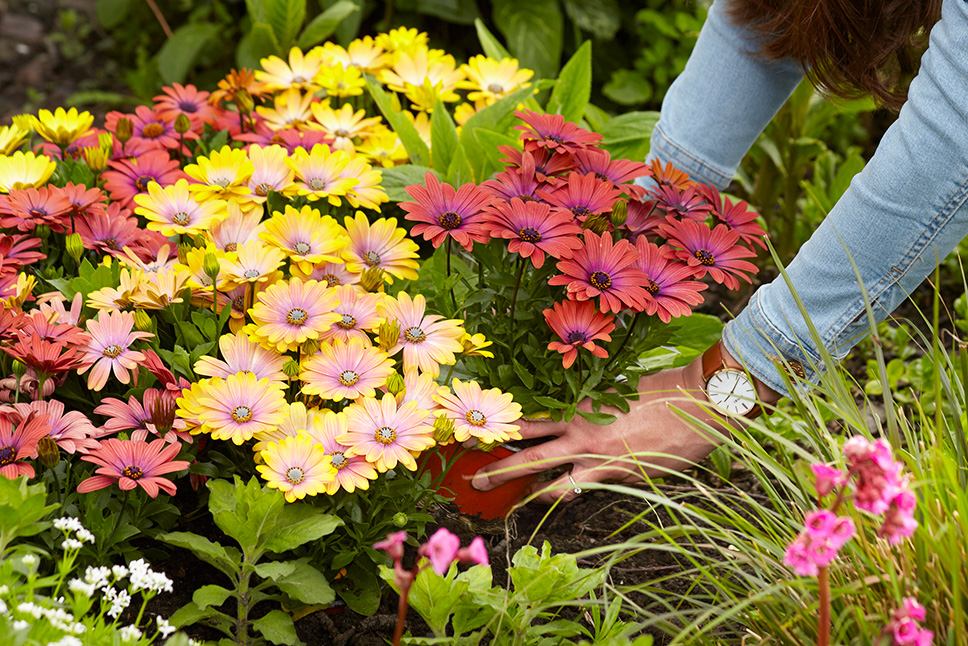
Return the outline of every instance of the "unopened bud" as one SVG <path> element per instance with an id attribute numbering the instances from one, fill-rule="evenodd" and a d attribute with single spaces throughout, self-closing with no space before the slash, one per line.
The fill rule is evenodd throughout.
<path id="1" fill-rule="evenodd" d="M 95 172 L 101 172 L 106 168 L 108 160 L 109 151 L 97 146 L 83 148 L 82 153 L 85 161 L 90 169 Z"/>
<path id="2" fill-rule="evenodd" d="M 49 238 L 51 231 L 48 225 L 42 224 L 37 224 L 34 229 L 34 235 L 35 235 L 42 240 L 46 240 Z"/>
<path id="3" fill-rule="evenodd" d="M 24 363 L 17 359 L 13 359 L 11 368 L 13 373 L 19 381 L 26 373 L 27 367 Z"/>
<path id="4" fill-rule="evenodd" d="M 111 132 L 98 133 L 98 140 L 99 146 L 103 148 L 110 153 L 113 149 L 114 141 L 114 136 Z"/>
<path id="5" fill-rule="evenodd" d="M 610 221 L 614 227 L 620 227 L 626 223 L 628 216 L 628 204 L 626 200 L 617 200 L 613 206 L 610 216 Z"/>
<path id="6" fill-rule="evenodd" d="M 130 140 L 134 132 L 134 124 L 128 117 L 123 117 L 117 121 L 115 135 L 118 140 L 123 144 Z"/>
<path id="7" fill-rule="evenodd" d="M 300 372 L 300 368 L 298 362 L 290 358 L 284 363 L 283 367 L 283 371 L 289 379 L 294 379 L 298 377 Z"/>
<path id="8" fill-rule="evenodd" d="M 388 377 L 386 383 L 386 388 L 389 393 L 396 396 L 406 391 L 406 387 L 404 378 L 398 372 L 394 371 Z"/>
<path id="9" fill-rule="evenodd" d="M 203 264 L 203 269 L 206 275 L 215 283 L 220 271 L 220 266 L 216 254 L 211 252 L 207 252 L 204 257 Z"/>
<path id="10" fill-rule="evenodd" d="M 383 291 L 385 278 L 385 273 L 383 269 L 378 267 L 372 267 L 365 270 L 361 275 L 360 282 L 364 290 L 375 293 L 376 292 Z"/>
<path id="11" fill-rule="evenodd" d="M 386 352 L 398 343 L 400 334 L 399 324 L 397 320 L 382 322 L 378 329 L 378 336 L 379 344 Z"/>
<path id="12" fill-rule="evenodd" d="M 594 214 L 588 216 L 585 221 L 581 225 L 583 229 L 589 230 L 599 235 L 603 234 L 608 228 L 610 222 L 607 216 L 600 214 Z"/>
<path id="13" fill-rule="evenodd" d="M 444 415 L 438 415 L 435 419 L 433 425 L 433 436 L 435 441 L 441 445 L 446 445 L 453 439 L 455 427 L 453 419 Z"/>
<path id="14" fill-rule="evenodd" d="M 65 247 L 69 255 L 76 263 L 80 263 L 80 259 L 85 251 L 84 247 L 83 240 L 79 234 L 75 232 L 66 236 Z"/>
<path id="15" fill-rule="evenodd" d="M 59 448 L 55 441 L 48 435 L 40 439 L 37 446 L 39 460 L 44 466 L 53 467 L 60 461 L 60 453 Z"/>
<path id="16" fill-rule="evenodd" d="M 489 452 L 501 444 L 500 442 L 486 443 L 479 439 L 476 449 L 486 452 Z"/>
<path id="17" fill-rule="evenodd" d="M 192 251 L 194 247 L 191 243 L 183 242 L 178 245 L 178 259 L 181 264 L 187 265 L 187 259 L 188 253 Z"/>
<path id="18" fill-rule="evenodd" d="M 146 311 L 142 309 L 136 309 L 133 315 L 135 328 L 142 332 L 148 332 L 152 331 L 152 321 L 150 315 L 148 315 Z"/>
<path id="19" fill-rule="evenodd" d="M 185 134 L 192 128 L 191 119 L 184 113 L 180 113 L 175 120 L 174 125 L 174 130 L 179 134 Z"/>
<path id="20" fill-rule="evenodd" d="M 319 351 L 320 345 L 318 341 L 314 339 L 307 339 L 302 345 L 302 351 L 304 355 L 309 356 L 313 356 Z"/>
<path id="21" fill-rule="evenodd" d="M 235 92 L 234 101 L 239 112 L 244 115 L 249 115 L 252 111 L 254 107 L 254 101 L 250 93 L 244 89 L 240 89 Z"/>
<path id="22" fill-rule="evenodd" d="M 399 512 L 394 515 L 393 520 L 394 525 L 401 528 L 406 526 L 409 521 L 409 518 L 407 514 L 403 512 Z"/>

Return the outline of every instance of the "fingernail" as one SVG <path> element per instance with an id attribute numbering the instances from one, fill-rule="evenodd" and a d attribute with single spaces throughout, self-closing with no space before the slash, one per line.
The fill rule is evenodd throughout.
<path id="1" fill-rule="evenodd" d="M 489 479 L 487 475 L 482 473 L 478 472 L 471 481 L 471 486 L 476 489 L 483 491 L 487 489 L 489 484 Z"/>

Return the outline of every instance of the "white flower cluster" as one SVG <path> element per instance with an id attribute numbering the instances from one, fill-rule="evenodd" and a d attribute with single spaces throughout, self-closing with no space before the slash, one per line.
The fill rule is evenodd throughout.
<path id="1" fill-rule="evenodd" d="M 73 517 L 62 517 L 53 522 L 54 526 L 65 534 L 66 538 L 61 545 L 62 549 L 67 550 L 78 550 L 87 542 L 94 544 L 95 540 L 94 535 L 82 525 L 78 519 Z M 69 535 L 74 531 L 75 537 Z"/>
<path id="2" fill-rule="evenodd" d="M 130 642 L 139 640 L 142 636 L 142 631 L 136 626 L 130 625 L 121 628 L 119 631 L 120 639 L 124 642 Z"/>
<path id="3" fill-rule="evenodd" d="M 83 646 L 83 642 L 79 639 L 71 635 L 66 635 L 56 642 L 50 642 L 47 646 Z"/>
<path id="4" fill-rule="evenodd" d="M 131 587 L 133 591 L 146 590 L 157 593 L 162 591 L 169 592 L 173 591 L 172 581 L 164 573 L 152 571 L 147 563 L 142 559 L 137 560 L 129 563 Z"/>
<path id="5" fill-rule="evenodd" d="M 127 608 L 131 601 L 131 596 L 127 590 L 118 591 L 112 587 L 107 587 L 104 591 L 104 597 L 112 603 L 110 610 L 106 613 L 113 618 L 117 618 L 123 610 Z"/>
<path id="6" fill-rule="evenodd" d="M 163 638 L 166 638 L 177 630 L 175 627 L 171 626 L 167 620 L 158 615 L 156 618 L 158 628 L 158 632 L 160 633 Z"/>
<path id="7" fill-rule="evenodd" d="M 73 614 L 60 608 L 46 608 L 30 602 L 25 602 L 18 605 L 17 609 L 20 613 L 30 615 L 39 620 L 43 615 L 53 627 L 68 633 L 81 634 L 86 630 L 86 626 L 80 622 L 75 622 Z"/>

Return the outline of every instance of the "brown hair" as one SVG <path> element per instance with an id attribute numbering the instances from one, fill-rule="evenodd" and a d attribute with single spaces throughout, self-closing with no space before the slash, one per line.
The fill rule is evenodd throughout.
<path id="1" fill-rule="evenodd" d="M 868 94 L 885 107 L 898 108 L 906 98 L 906 87 L 898 85 L 915 72 L 918 61 L 918 48 L 923 46 L 927 33 L 940 16 L 941 0 L 733 0 L 730 12 L 735 20 L 769 37 L 761 48 L 761 54 L 770 59 L 793 58 L 800 61 L 812 82 L 832 94 L 846 98 L 856 98 Z"/>

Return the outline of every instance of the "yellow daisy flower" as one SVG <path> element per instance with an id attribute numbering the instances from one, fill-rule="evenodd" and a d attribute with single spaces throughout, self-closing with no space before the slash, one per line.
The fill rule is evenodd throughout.
<path id="1" fill-rule="evenodd" d="M 418 277 L 418 245 L 407 236 L 406 229 L 398 228 L 396 218 L 382 218 L 371 224 L 364 213 L 358 210 L 354 218 L 346 217 L 344 221 L 350 240 L 348 247 L 342 254 L 348 271 L 358 275 L 370 268 L 380 268 L 386 272 L 386 281 L 392 284 L 394 277 L 401 279 L 414 280 Z"/>
<path id="2" fill-rule="evenodd" d="M 268 448 L 260 452 L 263 464 L 255 466 L 269 487 L 283 492 L 287 501 L 292 502 L 327 491 L 327 486 L 336 480 L 336 471 L 329 456 L 325 454 L 322 446 L 307 435 L 300 434 L 295 437 L 286 438 L 277 443 L 269 443 Z"/>
<path id="3" fill-rule="evenodd" d="M 7 193 L 13 190 L 19 190 L 29 188 L 37 188 L 45 184 L 53 173 L 57 165 L 55 161 L 43 155 L 36 155 L 31 152 L 24 153 L 18 150 L 11 155 L 0 155 L 0 192 Z"/>
<path id="4" fill-rule="evenodd" d="M 10 126 L 0 126 L 0 154 L 5 155 L 10 155 L 22 145 L 29 134 L 29 130 L 22 129 L 15 124 Z"/>
<path id="5" fill-rule="evenodd" d="M 282 389 L 265 378 L 259 380 L 251 373 L 239 373 L 225 378 L 212 378 L 196 384 L 199 388 L 196 394 L 193 389 L 194 403 L 184 396 L 178 400 L 178 416 L 189 419 L 196 418 L 200 426 L 192 430 L 193 434 L 208 433 L 216 440 L 230 440 L 238 446 L 249 440 L 257 433 L 266 432 L 275 427 L 285 414 L 286 401 Z"/>
<path id="6" fill-rule="evenodd" d="M 321 125 L 322 129 L 334 138 L 334 143 L 330 146 L 351 154 L 355 151 L 354 140 L 367 136 L 374 132 L 374 128 L 382 121 L 380 117 L 365 118 L 366 112 L 362 109 L 355 112 L 350 104 L 345 104 L 337 111 L 328 106 L 314 104 L 312 108 L 313 114 L 317 122 Z"/>
<path id="7" fill-rule="evenodd" d="M 318 210 L 307 205 L 298 210 L 287 204 L 284 213 L 277 212 L 265 223 L 266 229 L 261 235 L 262 240 L 271 246 L 279 248 L 290 258 L 298 262 L 316 263 L 340 261 L 340 252 L 348 243 L 348 238 L 344 229 L 329 215 L 322 216 Z"/>
<path id="8" fill-rule="evenodd" d="M 323 66 L 315 80 L 326 92 L 329 97 L 345 97 L 362 95 L 366 83 L 362 72 L 358 67 L 350 66 L 345 66 L 341 63 L 336 63 L 332 65 Z"/>
<path id="9" fill-rule="evenodd" d="M 457 82 L 457 88 L 472 90 L 468 96 L 469 100 L 475 102 L 482 101 L 489 105 L 517 90 L 529 86 L 527 82 L 533 75 L 533 71 L 525 69 L 519 69 L 519 62 L 515 59 L 505 58 L 499 61 L 479 55 L 473 57 L 465 64 L 460 67 L 468 79 Z"/>
<path id="10" fill-rule="evenodd" d="M 296 190 L 294 183 L 294 173 L 284 162 L 288 154 L 286 149 L 278 145 L 272 145 L 264 147 L 254 144 L 248 148 L 248 155 L 253 165 L 253 172 L 249 179 L 248 184 L 252 201 L 260 204 L 264 202 L 271 191 L 275 191 L 287 197 L 295 196 Z"/>
<path id="11" fill-rule="evenodd" d="M 259 82 L 263 83 L 266 89 L 271 91 L 286 90 L 293 88 L 313 93 L 319 90 L 320 86 L 315 83 L 314 79 L 319 72 L 323 57 L 322 48 L 318 47 L 312 49 L 304 55 L 298 47 L 292 47 L 289 53 L 288 64 L 277 56 L 272 56 L 259 60 L 263 70 L 255 71 L 255 79 Z"/>
<path id="12" fill-rule="evenodd" d="M 350 162 L 350 158 L 345 152 L 338 150 L 332 151 L 325 145 L 315 144 L 309 154 L 302 147 L 298 148 L 292 156 L 284 160 L 287 166 L 295 172 L 297 195 L 306 196 L 311 202 L 326 198 L 332 206 L 337 206 L 341 204 L 340 196 L 345 195 L 347 191 L 359 183 L 359 179 L 341 177 L 341 173 Z"/>
<path id="13" fill-rule="evenodd" d="M 382 186 L 382 172 L 374 169 L 367 164 L 364 157 L 360 156 L 351 161 L 340 174 L 340 177 L 349 178 L 355 178 L 358 182 L 348 190 L 345 197 L 353 208 L 364 207 L 380 212 L 379 204 L 390 201 Z"/>
<path id="14" fill-rule="evenodd" d="M 309 409 L 301 402 L 291 402 L 284 411 L 285 415 L 276 427 L 266 432 L 255 435 L 257 441 L 253 448 L 256 453 L 256 458 L 260 460 L 259 453 L 267 448 L 270 442 L 278 442 L 288 437 L 295 437 L 302 432 L 308 433 L 312 438 L 312 433 L 309 433 L 310 429 L 321 423 L 324 415 L 330 411 L 314 407 Z M 266 351 L 261 345 L 255 345 L 259 350 Z"/>
<path id="15" fill-rule="evenodd" d="M 384 51 L 383 47 L 377 44 L 371 36 L 366 36 L 352 41 L 346 49 L 334 43 L 329 42 L 322 44 L 324 64 L 330 65 L 341 64 L 346 68 L 351 66 L 358 68 L 367 74 L 375 74 L 390 64 L 390 57 Z"/>
<path id="16" fill-rule="evenodd" d="M 256 112 L 264 118 L 266 126 L 273 130 L 294 129 L 304 130 L 313 127 L 308 123 L 312 118 L 311 107 L 314 101 L 315 96 L 311 91 L 303 95 L 298 88 L 292 88 L 274 96 L 274 107 L 256 106 Z"/>
<path id="17" fill-rule="evenodd" d="M 259 236 L 264 229 L 264 223 L 259 222 L 263 214 L 261 210 L 244 211 L 236 204 L 228 203 L 228 217 L 215 223 L 208 232 L 208 236 L 217 248 L 229 252 L 237 251 L 238 246 L 252 240 L 259 240 Z"/>
<path id="18" fill-rule="evenodd" d="M 237 258 L 237 254 L 224 251 L 210 242 L 204 247 L 191 248 L 185 255 L 184 263 L 177 263 L 174 267 L 187 273 L 187 285 L 201 297 L 200 302 L 206 302 L 210 307 L 212 294 L 212 280 L 205 271 L 204 264 L 206 255 L 212 253 L 218 260 L 221 268 L 223 259 L 226 263 L 234 262 Z M 227 285 L 229 281 L 227 276 L 221 270 L 217 277 L 218 283 L 217 287 L 221 289 Z M 195 299 L 193 294 L 193 304 L 198 304 Z"/>
<path id="19" fill-rule="evenodd" d="M 318 339 L 321 333 L 329 329 L 341 316 L 333 311 L 339 302 L 336 290 L 323 283 L 311 280 L 304 282 L 297 278 L 287 281 L 282 281 L 270 286 L 258 296 L 258 301 L 249 312 L 253 322 L 242 330 L 267 348 L 274 348 L 280 353 L 294 350 L 308 339 Z"/>
<path id="20" fill-rule="evenodd" d="M 19 309 L 30 295 L 37 283 L 37 279 L 35 276 L 21 272 L 18 276 L 16 283 L 8 286 L 0 294 L 4 296 L 0 301 L 0 305 L 7 309 Z"/>
<path id="21" fill-rule="evenodd" d="M 323 446 L 337 472 L 336 479 L 326 487 L 326 492 L 331 495 L 341 488 L 352 494 L 356 489 L 367 490 L 369 486 L 369 481 L 378 478 L 378 471 L 362 456 L 349 457 L 345 454 L 350 448 L 336 440 L 348 432 L 348 423 L 345 414 L 326 410 L 320 416 L 313 419 L 310 427 L 306 428 L 304 433 Z"/>
<path id="22" fill-rule="evenodd" d="M 449 55 L 443 55 L 433 61 L 430 57 L 430 52 L 425 48 L 420 48 L 411 54 L 403 53 L 399 54 L 392 68 L 383 71 L 381 80 L 392 90 L 405 94 L 419 110 L 430 112 L 438 99 L 444 102 L 456 102 L 461 98 L 455 91 L 457 85 L 464 77 L 463 71 L 457 69 L 455 59 Z"/>
<path id="23" fill-rule="evenodd" d="M 120 283 L 117 288 L 106 287 L 87 294 L 87 306 L 99 310 L 123 310 L 133 304 L 133 295 L 141 290 L 141 284 L 144 279 L 144 273 L 137 269 L 122 268 L 119 277 Z"/>
<path id="24" fill-rule="evenodd" d="M 471 103 L 463 102 L 455 107 L 454 114 L 454 119 L 459 127 L 464 125 L 479 110 L 486 106 L 484 103 Z"/>
<path id="25" fill-rule="evenodd" d="M 261 240 L 252 240 L 236 247 L 237 259 L 233 262 L 227 259 L 220 259 L 221 270 L 232 284 L 239 285 L 250 283 L 269 283 L 277 281 L 277 272 L 285 260 L 285 254 L 278 248 L 265 246 Z"/>
<path id="26" fill-rule="evenodd" d="M 253 164 L 249 159 L 244 150 L 232 148 L 226 144 L 220 151 L 212 151 L 208 157 L 198 157 L 195 164 L 188 164 L 183 171 L 196 182 L 188 187 L 199 202 L 214 200 L 234 201 L 241 204 L 251 199 L 248 182 L 254 170 Z"/>
<path id="27" fill-rule="evenodd" d="M 148 219 L 147 229 L 157 231 L 168 237 L 183 234 L 195 235 L 207 231 L 215 221 L 228 215 L 225 202 L 216 198 L 201 202 L 196 199 L 197 191 L 194 195 L 189 189 L 188 181 L 184 178 L 179 180 L 173 185 L 163 187 L 153 180 L 148 186 L 148 194 L 135 195 L 134 200 L 138 206 L 134 209 L 136 213 Z"/>
<path id="28" fill-rule="evenodd" d="M 367 137 L 356 148 L 356 152 L 362 155 L 373 164 L 387 168 L 406 163 L 409 159 L 407 152 L 397 134 L 386 128 L 378 129 L 377 133 Z"/>
<path id="29" fill-rule="evenodd" d="M 415 114 L 405 110 L 404 115 L 414 126 L 423 142 L 427 145 L 428 149 L 431 149 L 431 127 L 429 115 L 425 112 L 419 112 Z"/>
<path id="30" fill-rule="evenodd" d="M 90 132 L 94 122 L 94 117 L 87 111 L 79 113 L 77 109 L 72 107 L 69 111 L 65 111 L 62 107 L 58 107 L 54 113 L 44 109 L 39 110 L 38 117 L 34 117 L 34 127 L 37 133 L 46 140 L 63 147 L 68 145 Z"/>
<path id="31" fill-rule="evenodd" d="M 378 35 L 374 44 L 392 53 L 403 52 L 411 52 L 420 48 L 426 48 L 429 41 L 428 33 L 420 32 L 415 28 L 410 28 L 400 27 Z"/>
<path id="32" fill-rule="evenodd" d="M 162 309 L 172 304 L 184 302 L 180 295 L 187 287 L 189 272 L 176 268 L 164 269 L 157 272 L 146 275 L 145 280 L 141 282 L 139 290 L 131 296 L 135 305 L 140 308 L 153 310 Z"/>

